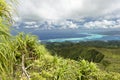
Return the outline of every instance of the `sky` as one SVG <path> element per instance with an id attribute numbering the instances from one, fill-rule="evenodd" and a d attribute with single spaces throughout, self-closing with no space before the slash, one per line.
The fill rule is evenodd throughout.
<path id="1" fill-rule="evenodd" d="M 53 24 L 58 25 L 64 28 L 78 28 L 82 26 L 88 28 L 120 28 L 120 0 L 21 0 L 19 1 L 19 5 L 17 9 L 17 10 L 19 14 L 19 17 L 15 20 L 22 21 L 30 23 L 28 25 L 32 24 L 32 22 L 39 21 L 47 21 L 48 26 L 52 27 L 50 26 Z M 39 27 L 38 23 L 33 26 L 27 26 L 27 28 L 35 27 Z M 80 24 L 74 22 L 76 21 L 83 24 Z M 72 19 L 70 20 L 68 22 L 68 19 Z"/>

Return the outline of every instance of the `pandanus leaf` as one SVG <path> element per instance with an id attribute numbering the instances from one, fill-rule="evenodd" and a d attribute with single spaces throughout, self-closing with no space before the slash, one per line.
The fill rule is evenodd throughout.
<path id="1" fill-rule="evenodd" d="M 9 33 L 8 33 L 4 31 L 1 31 L 0 29 L 0 35 L 10 36 Z"/>

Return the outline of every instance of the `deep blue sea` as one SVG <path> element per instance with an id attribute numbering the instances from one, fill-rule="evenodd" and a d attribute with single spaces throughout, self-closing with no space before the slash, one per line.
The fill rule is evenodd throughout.
<path id="1" fill-rule="evenodd" d="M 101 41 L 114 40 L 120 40 L 120 31 L 118 30 L 36 30 L 28 29 L 30 30 L 26 29 L 27 30 L 23 29 L 25 30 L 14 31 L 10 32 L 14 35 L 18 33 L 16 32 L 21 32 L 30 33 L 34 35 L 37 35 L 40 41 L 49 42 L 60 42 L 69 41 L 73 42 L 86 41 L 103 40 Z"/>

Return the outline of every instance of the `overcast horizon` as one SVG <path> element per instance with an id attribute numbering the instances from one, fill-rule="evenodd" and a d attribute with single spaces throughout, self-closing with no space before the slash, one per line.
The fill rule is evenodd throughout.
<path id="1" fill-rule="evenodd" d="M 16 22 L 14 25 L 14 28 L 19 32 L 31 33 L 38 36 L 40 38 L 38 39 L 53 41 L 64 41 L 68 40 L 72 41 L 89 40 L 120 40 L 120 31 L 119 33 L 120 25 L 120 0 L 76 0 L 21 0 L 17 2 L 19 2 L 19 4 L 17 7 L 18 16 L 14 17 L 14 18 Z"/>
<path id="2" fill-rule="evenodd" d="M 84 0 L 22 0 L 17 2 L 19 2 L 18 8 L 17 6 L 18 16 L 16 17 L 14 17 L 17 23 L 18 22 L 22 22 L 26 24 L 27 26 L 24 27 L 29 28 L 36 28 L 41 27 L 41 24 L 45 24 L 45 21 L 48 29 L 53 29 L 53 26 L 55 29 L 57 25 L 57 28 L 65 29 L 70 28 L 68 29 L 73 29 L 86 28 L 90 29 L 102 28 L 120 28 L 120 0 Z M 17 26 L 19 26 L 18 23 Z"/>

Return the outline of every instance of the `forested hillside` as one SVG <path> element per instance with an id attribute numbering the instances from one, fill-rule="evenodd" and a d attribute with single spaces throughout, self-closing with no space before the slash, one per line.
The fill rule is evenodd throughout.
<path id="1" fill-rule="evenodd" d="M 29 34 L 19 33 L 18 35 L 14 36 L 11 35 L 9 31 L 10 30 L 9 28 L 12 24 L 12 14 L 11 12 L 12 8 L 8 2 L 7 1 L 9 0 L 0 0 L 0 80 L 119 80 L 120 78 L 120 74 L 116 72 L 109 72 L 100 70 L 95 63 L 86 61 L 81 59 L 76 61 L 77 60 L 69 59 L 71 58 L 66 59 L 56 56 L 58 55 L 52 56 L 51 54 L 42 44 L 37 41 L 39 41 L 36 36 Z M 97 54 L 101 54 L 103 59 L 103 56 L 102 52 L 95 51 L 97 56 Z M 89 53 L 91 53 L 95 50 L 90 50 Z M 14 0 L 10 0 L 9 2 L 14 2 Z M 96 61 L 96 56 L 94 60 Z M 100 60 L 98 62 L 102 60 L 100 58 Z M 65 53 L 68 54 L 68 52 Z"/>
<path id="2" fill-rule="evenodd" d="M 52 43 L 46 43 L 46 47 L 52 54 L 53 55 L 58 55 L 64 58 L 69 58 L 77 61 L 83 59 L 84 59 L 90 62 L 94 62 L 98 64 L 99 67 L 103 70 L 109 71 L 120 72 L 120 66 L 119 68 L 120 64 L 119 66 L 120 60 L 120 48 L 119 44 L 120 46 L 120 41 L 89 41 L 85 42 L 80 42 L 76 43 L 70 42 L 64 42 L 60 43 L 56 42 Z"/>

